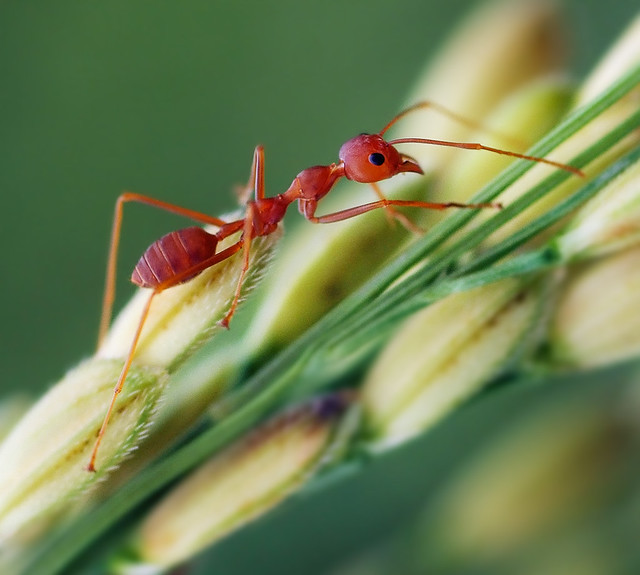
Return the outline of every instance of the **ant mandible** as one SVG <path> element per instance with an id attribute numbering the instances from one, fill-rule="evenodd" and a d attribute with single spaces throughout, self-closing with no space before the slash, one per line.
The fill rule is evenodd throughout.
<path id="1" fill-rule="evenodd" d="M 431 102 L 425 101 L 416 104 L 399 113 L 377 134 L 360 134 L 343 144 L 339 152 L 339 162 L 324 166 L 313 166 L 299 173 L 285 192 L 272 197 L 265 197 L 264 174 L 264 150 L 261 145 L 255 148 L 248 189 L 254 189 L 255 199 L 248 199 L 244 218 L 230 222 L 137 193 L 125 192 L 117 199 L 113 224 L 98 344 L 102 342 L 110 323 L 115 292 L 116 259 L 124 204 L 131 201 L 146 204 L 219 228 L 214 234 L 196 226 L 171 232 L 153 243 L 144 253 L 135 267 L 131 279 L 134 284 L 152 290 L 143 311 L 104 419 L 96 440 L 87 469 L 94 472 L 97 455 L 117 397 L 121 391 L 135 353 L 136 347 L 154 297 L 162 291 L 185 282 L 242 250 L 243 263 L 232 302 L 220 324 L 227 329 L 237 307 L 244 279 L 250 263 L 250 247 L 253 239 L 271 234 L 282 220 L 289 205 L 297 200 L 299 212 L 312 223 L 329 223 L 342 221 L 379 208 L 384 208 L 389 216 L 415 232 L 418 228 L 394 207 L 410 207 L 440 210 L 453 207 L 477 209 L 501 206 L 493 203 L 467 204 L 455 202 L 440 203 L 386 199 L 376 183 L 402 173 L 424 173 L 414 159 L 398 151 L 395 145 L 409 143 L 425 144 L 486 151 L 547 164 L 581 175 L 576 168 L 549 160 L 473 143 L 465 143 L 419 138 L 403 138 L 386 141 L 383 137 L 386 131 L 403 117 L 418 109 L 431 107 L 457 121 L 466 122 L 461 117 Z M 318 202 L 330 192 L 336 182 L 343 177 L 356 182 L 370 184 L 378 197 L 376 201 L 316 217 Z M 239 232 L 239 240 L 218 252 L 218 243 Z"/>

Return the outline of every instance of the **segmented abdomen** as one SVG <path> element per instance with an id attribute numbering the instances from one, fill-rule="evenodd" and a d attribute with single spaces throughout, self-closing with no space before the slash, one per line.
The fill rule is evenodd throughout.
<path id="1" fill-rule="evenodd" d="M 196 276 L 201 270 L 199 266 L 202 262 L 215 254 L 218 242 L 217 237 L 196 226 L 169 233 L 153 243 L 144 253 L 138 262 L 131 276 L 131 281 L 138 286 L 148 288 L 164 288 L 184 282 Z"/>

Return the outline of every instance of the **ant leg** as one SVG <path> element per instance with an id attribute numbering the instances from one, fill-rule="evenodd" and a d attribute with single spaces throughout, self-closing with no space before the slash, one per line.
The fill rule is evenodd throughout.
<path id="1" fill-rule="evenodd" d="M 125 380 L 130 368 L 137 345 L 144 325 L 148 316 L 152 300 L 156 294 L 161 293 L 155 289 L 151 294 L 144 308 L 135 334 L 121 372 L 113 392 L 112 398 L 96 440 L 90 459 L 87 470 L 91 472 L 95 472 L 95 465 L 97 454 L 108 424 L 117 398 L 122 390 Z"/>
<path id="2" fill-rule="evenodd" d="M 264 147 L 260 145 L 255 147 L 250 176 L 247 185 L 238 189 L 236 194 L 241 205 L 247 205 L 253 192 L 256 200 L 265 198 L 264 173 Z"/>
<path id="3" fill-rule="evenodd" d="M 399 212 L 390 206 L 384 206 L 385 216 L 389 225 L 394 228 L 396 220 L 400 221 Z M 372 182 L 370 185 L 379 199 L 379 200 L 383 201 L 387 199 L 382 192 L 380 188 L 377 184 Z M 402 222 L 404 226 L 404 222 Z"/>
<path id="4" fill-rule="evenodd" d="M 399 221 L 407 230 L 417 235 L 423 235 L 424 231 L 410 220 L 406 215 L 394 209 L 391 205 L 388 204 L 382 207 L 384 207 L 387 218 L 393 225 L 394 219 Z M 370 183 L 371 186 L 380 200 L 384 202 L 390 201 L 385 197 L 377 183 Z"/>
<path id="5" fill-rule="evenodd" d="M 238 244 L 242 241 L 244 262 L 238 281 L 235 293 L 229 310 L 225 316 L 220 322 L 220 325 L 228 329 L 230 321 L 234 314 L 238 305 L 245 276 L 249 268 L 250 260 L 250 252 L 251 242 L 254 236 L 254 222 L 256 218 L 255 204 L 247 201 L 247 209 L 244 222 L 242 238 Z M 256 201 L 266 198 L 265 197 L 264 168 L 265 164 L 264 147 L 260 145 L 255 147 L 249 182 L 253 181 L 253 188 Z"/>
<path id="6" fill-rule="evenodd" d="M 255 148 L 254 157 L 252 168 L 252 173 L 254 181 L 255 199 L 258 200 L 265 198 L 265 181 L 264 177 L 265 167 L 265 160 L 264 147 L 260 145 Z"/>
<path id="7" fill-rule="evenodd" d="M 239 245 L 242 241 L 243 253 L 243 264 L 238 281 L 233 300 L 227 313 L 223 319 L 219 322 L 222 327 L 228 329 L 230 321 L 234 314 L 239 303 L 243 283 L 250 264 L 250 248 L 254 232 L 253 228 L 254 216 L 254 208 L 255 204 L 249 203 L 247 212 L 244 223 L 244 228 L 242 238 L 236 245 Z"/>
<path id="8" fill-rule="evenodd" d="M 177 285 L 183 282 L 188 278 L 199 274 L 209 268 L 227 259 L 241 249 L 244 241 L 241 239 L 223 250 L 191 267 L 181 274 L 175 275 L 170 282 L 166 282 L 162 284 L 162 291 Z"/>
<path id="9" fill-rule="evenodd" d="M 117 258 L 124 204 L 128 202 L 135 202 L 145 204 L 189 218 L 199 222 L 219 226 L 226 224 L 223 220 L 195 211 L 191 210 L 144 195 L 128 191 L 122 193 L 117 199 L 112 227 L 107 265 L 105 285 L 98 339 L 98 348 L 102 342 L 108 330 L 111 319 L 113 304 L 115 297 L 115 287 Z"/>
<path id="10" fill-rule="evenodd" d="M 331 223 L 345 220 L 376 209 L 383 208 L 387 206 L 396 206 L 413 207 L 427 209 L 442 210 L 450 208 L 463 208 L 472 209 L 495 208 L 502 209 L 502 205 L 498 203 L 490 203 L 468 204 L 455 202 L 437 203 L 406 200 L 392 200 L 386 199 L 354 207 L 321 216 L 314 216 L 315 207 L 315 203 L 307 202 L 305 206 L 304 216 L 310 221 L 314 223 Z"/>

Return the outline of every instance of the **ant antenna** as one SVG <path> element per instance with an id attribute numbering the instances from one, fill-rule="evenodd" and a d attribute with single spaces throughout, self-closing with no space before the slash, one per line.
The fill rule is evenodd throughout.
<path id="1" fill-rule="evenodd" d="M 400 138 L 387 142 L 392 145 L 407 143 L 416 143 L 459 148 L 464 149 L 489 151 L 490 152 L 517 158 L 546 164 L 575 174 L 582 177 L 584 176 L 584 172 L 579 169 L 569 165 L 544 158 L 517 153 L 502 149 L 487 146 L 477 143 L 472 143 L 454 142 L 441 140 L 418 138 Z"/>
<path id="2" fill-rule="evenodd" d="M 399 138 L 387 142 L 392 145 L 404 143 L 416 143 L 459 148 L 463 149 L 478 150 L 482 150 L 494 153 L 546 164 L 575 174 L 582 177 L 584 176 L 584 172 L 572 166 L 544 158 L 522 154 L 498 148 L 487 146 L 477 143 L 469 143 L 420 138 Z M 378 134 L 379 136 L 383 136 L 392 126 L 407 115 L 419 109 L 431 108 L 448 117 L 455 121 L 472 128 L 486 130 L 475 122 L 457 114 L 440 105 L 430 101 L 421 101 L 407 108 L 399 113 L 390 120 Z M 496 132 L 492 132 L 502 138 L 513 141 L 514 139 L 508 136 Z"/>

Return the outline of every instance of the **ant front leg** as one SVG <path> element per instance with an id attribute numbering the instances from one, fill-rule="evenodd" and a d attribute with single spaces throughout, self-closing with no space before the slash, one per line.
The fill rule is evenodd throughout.
<path id="1" fill-rule="evenodd" d="M 378 201 L 369 203 L 328 214 L 320 216 L 315 216 L 315 212 L 317 208 L 317 201 L 309 200 L 300 200 L 300 210 L 306 219 L 314 223 L 332 223 L 346 220 L 379 208 L 386 208 L 387 206 L 410 207 L 437 210 L 442 210 L 452 208 L 476 209 L 493 208 L 501 209 L 502 205 L 498 203 L 487 203 L 469 204 L 454 202 L 439 203 L 407 200 L 396 200 L 384 199 Z"/>
<path id="2" fill-rule="evenodd" d="M 396 210 L 390 205 L 385 205 L 384 207 L 387 218 L 392 224 L 394 219 L 400 222 L 403 227 L 409 231 L 419 236 L 424 234 L 424 230 L 415 224 L 412 220 L 402 213 Z M 369 183 L 380 200 L 380 201 L 387 202 L 389 201 L 384 195 L 377 183 Z"/>

